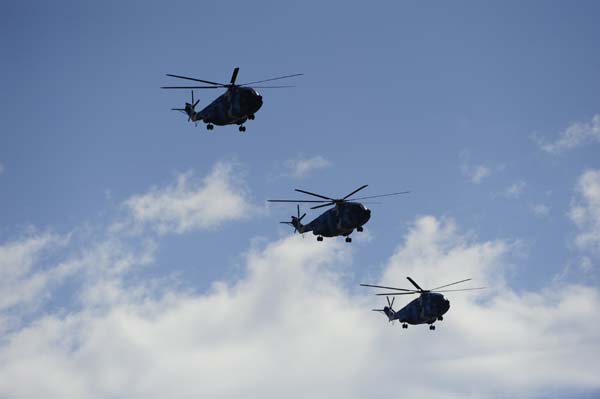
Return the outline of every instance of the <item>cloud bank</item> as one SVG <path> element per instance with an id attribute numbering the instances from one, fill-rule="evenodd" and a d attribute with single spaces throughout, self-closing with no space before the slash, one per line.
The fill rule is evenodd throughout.
<path id="1" fill-rule="evenodd" d="M 600 304 L 599 291 L 593 287 L 566 284 L 537 291 L 514 292 L 507 282 L 507 272 L 514 269 L 511 256 L 519 244 L 502 240 L 480 241 L 475 236 L 462 234 L 454 221 L 428 216 L 417 218 L 373 282 L 403 286 L 407 274 L 427 288 L 468 277 L 489 289 L 470 293 L 448 293 L 452 308 L 434 333 L 419 325 L 405 330 L 390 325 L 381 315 L 368 311 L 383 301 L 356 285 L 348 271 L 352 258 L 351 248 L 333 240 L 319 243 L 296 236 L 249 248 L 244 259 L 244 275 L 237 281 L 216 281 L 208 292 L 200 293 L 180 282 L 127 278 L 139 266 L 153 263 L 152 249 L 124 244 L 107 246 L 90 256 L 106 260 L 98 270 L 89 262 L 94 279 L 82 279 L 76 289 L 78 307 L 64 311 L 46 313 L 4 335 L 0 343 L 0 397 L 135 397 L 160 398 L 169 396 L 222 397 L 360 397 L 405 395 L 424 397 L 472 397 L 553 394 L 563 392 L 599 392 L 600 386 L 596 373 L 600 365 L 600 322 L 594 315 Z M 54 262 L 43 257 L 16 255 L 32 272 L 55 269 L 70 259 Z M 30 243 L 30 253 L 36 254 L 36 245 Z"/>

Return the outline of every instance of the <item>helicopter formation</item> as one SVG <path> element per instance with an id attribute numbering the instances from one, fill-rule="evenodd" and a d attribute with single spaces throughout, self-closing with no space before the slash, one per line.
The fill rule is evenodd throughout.
<path id="1" fill-rule="evenodd" d="M 256 86 L 262 83 L 301 76 L 302 73 L 293 74 L 239 84 L 236 82 L 240 67 L 235 67 L 228 84 L 179 75 L 167 74 L 169 77 L 203 83 L 203 86 L 163 86 L 162 89 L 184 89 L 191 90 L 191 102 L 186 102 L 184 108 L 171 108 L 187 115 L 189 122 L 193 122 L 197 126 L 198 122 L 205 122 L 207 130 L 213 130 L 214 126 L 237 125 L 240 132 L 246 132 L 245 122 L 255 119 L 255 115 L 263 105 L 263 98 L 256 89 L 286 88 L 295 86 L 281 85 Z M 297 215 L 291 217 L 291 221 L 279 223 L 290 225 L 294 228 L 294 232 L 302 234 L 310 232 L 317 237 L 317 241 L 323 241 L 324 237 L 344 236 L 347 243 L 352 242 L 351 234 L 355 231 L 363 232 L 363 226 L 371 219 L 371 210 L 359 201 L 411 193 L 408 191 L 396 192 L 386 194 L 352 198 L 356 194 L 369 186 L 363 185 L 343 197 L 334 198 L 300 189 L 294 191 L 320 199 L 305 200 L 301 199 L 269 199 L 268 202 L 279 203 L 297 203 Z M 386 296 L 387 305 L 380 309 L 371 309 L 385 315 L 392 324 L 397 319 L 405 330 L 410 325 L 428 324 L 430 330 L 435 330 L 435 321 L 441 321 L 450 307 L 450 301 L 444 297 L 442 293 L 464 291 L 479 290 L 484 288 L 447 289 L 445 288 L 472 280 L 465 279 L 440 286 L 430 290 L 423 289 L 410 277 L 406 277 L 416 289 L 410 289 L 368 284 L 360 284 L 361 286 L 394 291 L 385 293 L 377 293 L 378 296 Z M 195 100 L 194 89 L 218 89 L 226 89 L 226 91 L 201 110 L 195 111 L 200 100 Z M 312 210 L 332 206 L 307 224 L 301 223 L 307 213 L 300 215 L 300 203 L 313 203 Z M 420 296 L 413 300 L 396 312 L 393 308 L 396 295 L 416 295 Z"/>

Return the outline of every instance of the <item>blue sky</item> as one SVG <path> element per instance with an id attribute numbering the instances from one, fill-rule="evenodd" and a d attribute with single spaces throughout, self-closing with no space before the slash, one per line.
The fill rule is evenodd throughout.
<path id="1" fill-rule="evenodd" d="M 583 303 L 598 301 L 600 246 L 600 95 L 597 2 L 581 1 L 576 4 L 504 2 L 496 4 L 476 2 L 436 3 L 400 2 L 376 5 L 313 2 L 107 3 L 9 4 L 2 14 L 3 79 L 0 146 L 0 253 L 4 253 L 4 274 L 15 282 L 2 287 L 4 297 L 16 299 L 0 308 L 0 357 L 6 362 L 5 375 L 20 375 L 10 358 L 28 328 L 50 318 L 71 333 L 67 319 L 100 308 L 97 323 L 107 322 L 120 305 L 130 309 L 152 300 L 158 308 L 174 295 L 183 315 L 190 303 L 213 300 L 215 281 L 241 290 L 251 285 L 254 294 L 271 285 L 254 276 L 253 255 L 280 269 L 300 261 L 300 282 L 325 280 L 348 304 L 352 325 L 369 325 L 368 333 L 400 346 L 403 330 L 389 333 L 384 321 L 358 310 L 368 310 L 372 299 L 355 285 L 365 280 L 402 284 L 405 272 L 434 284 L 479 275 L 492 289 L 489 297 L 471 296 L 463 310 L 453 309 L 458 325 L 443 341 L 456 346 L 455 335 L 476 323 L 470 315 L 487 308 L 490 326 L 502 322 L 502 289 L 507 289 L 516 309 L 536 305 L 556 323 L 562 320 L 562 296 L 550 290 L 580 293 Z M 163 74 L 172 73 L 225 82 L 238 65 L 240 82 L 293 73 L 306 74 L 291 81 L 296 88 L 262 91 L 264 105 L 243 135 L 235 127 L 197 128 L 169 108 L 183 105 L 190 93 L 159 90 L 160 85 L 175 83 Z M 277 223 L 295 213 L 294 206 L 266 206 L 265 199 L 292 197 L 294 187 L 330 195 L 343 195 L 363 184 L 370 184 L 365 196 L 410 189 L 412 194 L 371 205 L 374 217 L 350 246 L 334 240 L 321 248 L 311 235 L 292 237 L 292 231 Z M 426 396 L 511 393 L 515 380 L 496 381 L 495 389 L 467 388 L 454 376 L 431 391 L 411 390 Z M 102 378 L 91 371 L 75 390 L 49 384 L 37 394 L 74 392 L 76 396 L 133 392 L 111 380 L 105 392 L 92 384 Z M 550 389 L 532 377 L 531 384 L 518 385 L 517 392 L 599 392 L 599 384 L 568 377 Z M 572 332 L 593 354 L 599 352 L 598 323 L 587 313 L 584 333 Z M 0 394 L 17 397 L 27 392 L 0 378 Z M 409 331 L 414 345 L 425 345 L 429 337 L 416 328 Z M 112 292 L 117 299 L 102 304 L 89 299 L 99 292 Z M 516 356 L 489 369 L 495 372 L 525 361 Z M 316 168 L 301 176 L 293 175 L 300 160 Z M 327 265 L 326 271 L 306 270 L 303 265 L 317 260 Z M 325 309 L 332 299 L 306 289 L 324 302 L 306 302 Z M 218 93 L 196 91 L 202 107 Z M 551 321 L 524 318 L 544 332 Z M 288 247 L 297 260 L 271 255 Z M 82 363 L 109 367 L 92 354 Z M 341 372 L 333 378 L 343 384 L 354 374 Z M 303 380 L 286 374 L 282 379 L 300 387 Z M 62 355 L 67 363 L 82 354 L 75 350 Z M 258 381 L 239 383 L 265 393 Z M 345 334 L 336 324 L 324 336 Z M 386 354 L 365 350 L 364 359 Z M 453 258 L 465 251 L 465 267 Z M 548 299 L 540 304 L 528 302 L 537 295 Z M 75 378 L 76 370 L 65 368 L 64 375 Z M 468 258 L 469 248 L 480 255 L 476 260 Z M 212 319 L 215 328 L 233 328 Z M 215 358 L 226 364 L 226 354 L 216 353 Z M 308 320 L 298 328 L 311 328 Z"/>

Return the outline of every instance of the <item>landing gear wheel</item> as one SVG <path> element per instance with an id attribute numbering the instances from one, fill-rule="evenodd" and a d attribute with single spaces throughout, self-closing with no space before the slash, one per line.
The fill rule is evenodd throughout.
<path id="1" fill-rule="evenodd" d="M 320 241 L 318 242 L 323 241 L 323 237 L 322 236 L 318 236 L 317 239 L 317 241 Z"/>
<path id="2" fill-rule="evenodd" d="M 248 118 L 250 120 L 254 120 L 255 119 L 255 115 L 249 115 Z"/>
<path id="3" fill-rule="evenodd" d="M 210 124 L 207 124 L 206 126 L 207 130 L 212 130 L 214 129 L 214 125 Z"/>
<path id="4" fill-rule="evenodd" d="M 357 232 L 363 232 L 363 227 L 361 226 L 356 228 Z"/>
<path id="5" fill-rule="evenodd" d="M 404 323 L 403 322 L 402 327 L 403 329 L 407 329 L 408 328 L 408 324 Z"/>
<path id="6" fill-rule="evenodd" d="M 436 329 L 435 325 L 431 325 L 430 324 L 429 329 L 433 331 L 434 330 Z"/>
<path id="7" fill-rule="evenodd" d="M 246 130 L 247 129 L 243 126 L 240 126 L 239 129 L 240 132 L 245 132 Z"/>
<path id="8" fill-rule="evenodd" d="M 443 321 L 444 320 L 443 316 L 439 316 L 438 319 L 438 321 Z"/>
<path id="9" fill-rule="evenodd" d="M 351 237 L 346 237 L 345 240 L 345 242 L 349 243 L 353 242 L 352 241 Z"/>

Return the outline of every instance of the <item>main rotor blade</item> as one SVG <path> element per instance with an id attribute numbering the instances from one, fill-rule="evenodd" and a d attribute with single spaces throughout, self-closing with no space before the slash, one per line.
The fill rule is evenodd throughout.
<path id="1" fill-rule="evenodd" d="M 432 289 L 432 291 L 434 290 L 438 290 L 438 289 L 447 287 L 453 285 L 468 281 L 469 281 L 472 279 L 470 278 L 454 282 L 449 284 L 443 285 Z"/>
<path id="2" fill-rule="evenodd" d="M 303 193 L 314 196 L 332 201 L 336 201 L 332 198 L 328 197 L 314 193 L 299 189 L 295 189 L 295 191 Z"/>
<path id="3" fill-rule="evenodd" d="M 424 291 L 411 277 L 407 277 L 408 280 L 420 291 Z"/>
<path id="4" fill-rule="evenodd" d="M 261 89 L 270 88 L 292 88 L 297 86 L 291 85 L 281 85 L 279 86 L 252 86 L 252 88 L 257 88 Z"/>
<path id="5" fill-rule="evenodd" d="M 335 202 L 331 202 L 321 205 L 311 207 L 310 209 L 316 209 L 324 207 L 330 206 L 335 204 Z"/>
<path id="6" fill-rule="evenodd" d="M 177 108 L 173 108 L 170 110 L 181 111 L 185 111 L 185 109 Z"/>
<path id="7" fill-rule="evenodd" d="M 367 187 L 368 187 L 368 185 L 364 185 L 360 187 L 344 197 L 342 198 L 345 199 L 346 199 L 359 191 Z"/>
<path id="8" fill-rule="evenodd" d="M 406 289 L 393 287 L 376 285 L 364 284 L 361 283 L 360 286 L 370 287 L 377 288 L 389 289 L 401 291 L 416 292 L 415 290 Z"/>
<path id="9" fill-rule="evenodd" d="M 355 198 L 351 199 L 352 201 L 368 199 L 383 197 L 390 196 L 405 194 L 407 194 L 411 192 L 409 191 L 404 191 L 402 192 L 393 193 L 387 194 L 379 195 L 363 197 Z"/>
<path id="10" fill-rule="evenodd" d="M 403 295 L 407 295 L 418 294 L 421 292 L 417 291 L 412 291 L 414 292 L 405 292 L 387 293 L 378 293 L 374 295 L 381 296 L 388 296 Z"/>
<path id="11" fill-rule="evenodd" d="M 173 77 L 177 78 L 182 79 L 200 82 L 215 85 L 219 85 L 223 86 L 225 84 L 210 81 L 193 78 L 179 75 L 167 74 L 166 75 L 166 76 Z"/>
<path id="12" fill-rule="evenodd" d="M 331 201 L 315 200 L 286 200 L 288 199 L 282 200 L 277 199 L 273 200 L 266 200 L 269 202 L 273 202 L 300 203 L 318 203 L 329 202 Z"/>
<path id="13" fill-rule="evenodd" d="M 304 74 L 302 73 L 298 73 L 300 74 L 295 74 L 278 77 L 262 80 L 245 83 L 238 85 L 239 86 L 244 86 L 271 81 L 288 78 L 299 76 L 301 76 Z"/>
<path id="14" fill-rule="evenodd" d="M 485 287 L 478 287 L 474 288 L 459 289 L 441 290 L 437 290 L 434 292 L 455 292 L 464 291 L 479 290 L 487 288 Z"/>
<path id="15" fill-rule="evenodd" d="M 235 82 L 239 71 L 239 67 L 236 67 L 233 72 L 230 82 L 231 85 L 235 85 Z"/>
<path id="16" fill-rule="evenodd" d="M 226 87 L 227 86 L 164 86 L 166 87 L 161 87 L 161 89 L 214 89 Z"/>

